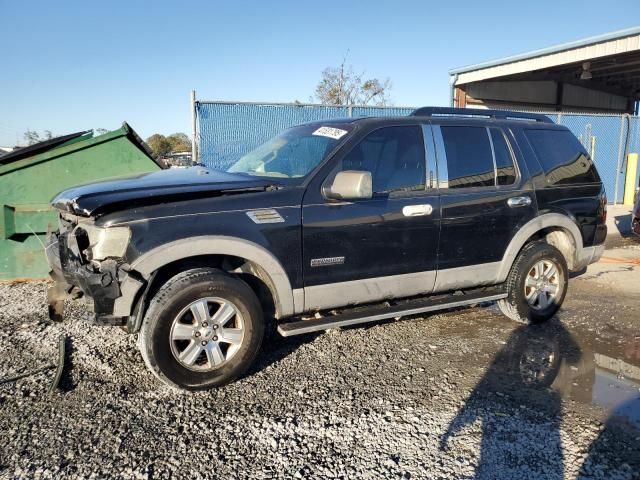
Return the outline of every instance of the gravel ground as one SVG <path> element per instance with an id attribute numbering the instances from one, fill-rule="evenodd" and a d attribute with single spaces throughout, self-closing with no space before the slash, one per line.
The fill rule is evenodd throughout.
<path id="1" fill-rule="evenodd" d="M 216 391 L 187 394 L 164 387 L 146 370 L 133 338 L 117 328 L 89 326 L 88 314 L 80 305 L 69 305 L 69 320 L 55 325 L 47 320 L 44 283 L 0 284 L 0 379 L 54 362 L 58 334 L 68 334 L 71 349 L 60 391 L 50 396 L 45 392 L 54 373 L 50 371 L 0 385 L 0 476 L 4 478 L 216 478 L 360 478 L 640 478 L 640 431 L 637 424 L 613 421 L 606 410 L 563 396 L 562 388 L 580 390 L 582 372 L 590 372 L 586 352 L 600 341 L 616 347 L 638 333 L 640 297 L 617 297 L 594 282 L 572 280 L 567 304 L 558 321 L 533 333 L 501 317 L 494 307 L 465 309 L 426 317 L 288 339 L 272 338 L 254 369 L 242 380 Z M 510 367 L 524 345 L 548 345 L 534 340 L 540 331 L 544 338 L 557 338 L 564 349 L 563 366 L 551 388 L 531 387 Z"/>

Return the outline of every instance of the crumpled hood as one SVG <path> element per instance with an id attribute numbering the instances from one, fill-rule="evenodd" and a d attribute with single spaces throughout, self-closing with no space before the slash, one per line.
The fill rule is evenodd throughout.
<path id="1" fill-rule="evenodd" d="M 61 210 L 84 216 L 96 215 L 122 207 L 127 208 L 138 205 L 145 205 L 207 196 L 257 191 L 263 191 L 275 184 L 274 180 L 262 178 L 253 178 L 245 175 L 211 170 L 201 167 L 191 167 L 189 168 L 175 168 L 137 175 L 116 178 L 74 187 L 59 193 L 51 202 L 54 207 Z"/>

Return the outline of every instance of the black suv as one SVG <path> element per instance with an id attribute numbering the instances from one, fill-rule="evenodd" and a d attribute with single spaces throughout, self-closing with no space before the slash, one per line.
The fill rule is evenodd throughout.
<path id="1" fill-rule="evenodd" d="M 206 389 L 232 381 L 248 368 L 258 353 L 267 325 L 275 318 L 279 334 L 285 336 L 495 300 L 504 314 L 517 321 L 538 322 L 554 316 L 567 292 L 569 271 L 579 271 L 600 258 L 606 233 L 606 196 L 598 174 L 583 145 L 564 127 L 553 124 L 546 116 L 503 111 L 421 108 L 408 117 L 342 119 L 310 123 L 292 128 L 242 157 L 224 172 L 199 167 L 174 169 L 76 187 L 59 194 L 52 203 L 60 212 L 60 230 L 51 236 L 47 250 L 56 285 L 49 291 L 50 315 L 61 318 L 63 298 L 83 293 L 93 301 L 96 322 L 122 326 L 139 335 L 139 347 L 149 368 L 165 383 L 185 389 Z"/>

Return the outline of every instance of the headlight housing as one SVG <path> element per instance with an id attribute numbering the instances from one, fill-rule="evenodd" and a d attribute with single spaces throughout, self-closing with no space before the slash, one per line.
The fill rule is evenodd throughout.
<path id="1" fill-rule="evenodd" d="M 124 256 L 128 244 L 130 239 L 131 233 L 129 227 L 116 227 L 104 228 L 89 224 L 80 224 L 74 229 L 74 233 L 79 249 L 85 260 L 102 260 L 112 257 L 120 258 Z"/>

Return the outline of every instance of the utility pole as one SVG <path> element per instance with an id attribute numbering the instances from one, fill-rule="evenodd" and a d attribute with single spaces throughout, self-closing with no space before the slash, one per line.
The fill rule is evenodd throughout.
<path id="1" fill-rule="evenodd" d="M 196 91 L 192 89 L 191 94 L 191 105 L 192 127 L 192 162 L 193 164 L 197 163 L 197 155 L 196 132 L 197 129 L 196 124 Z"/>

